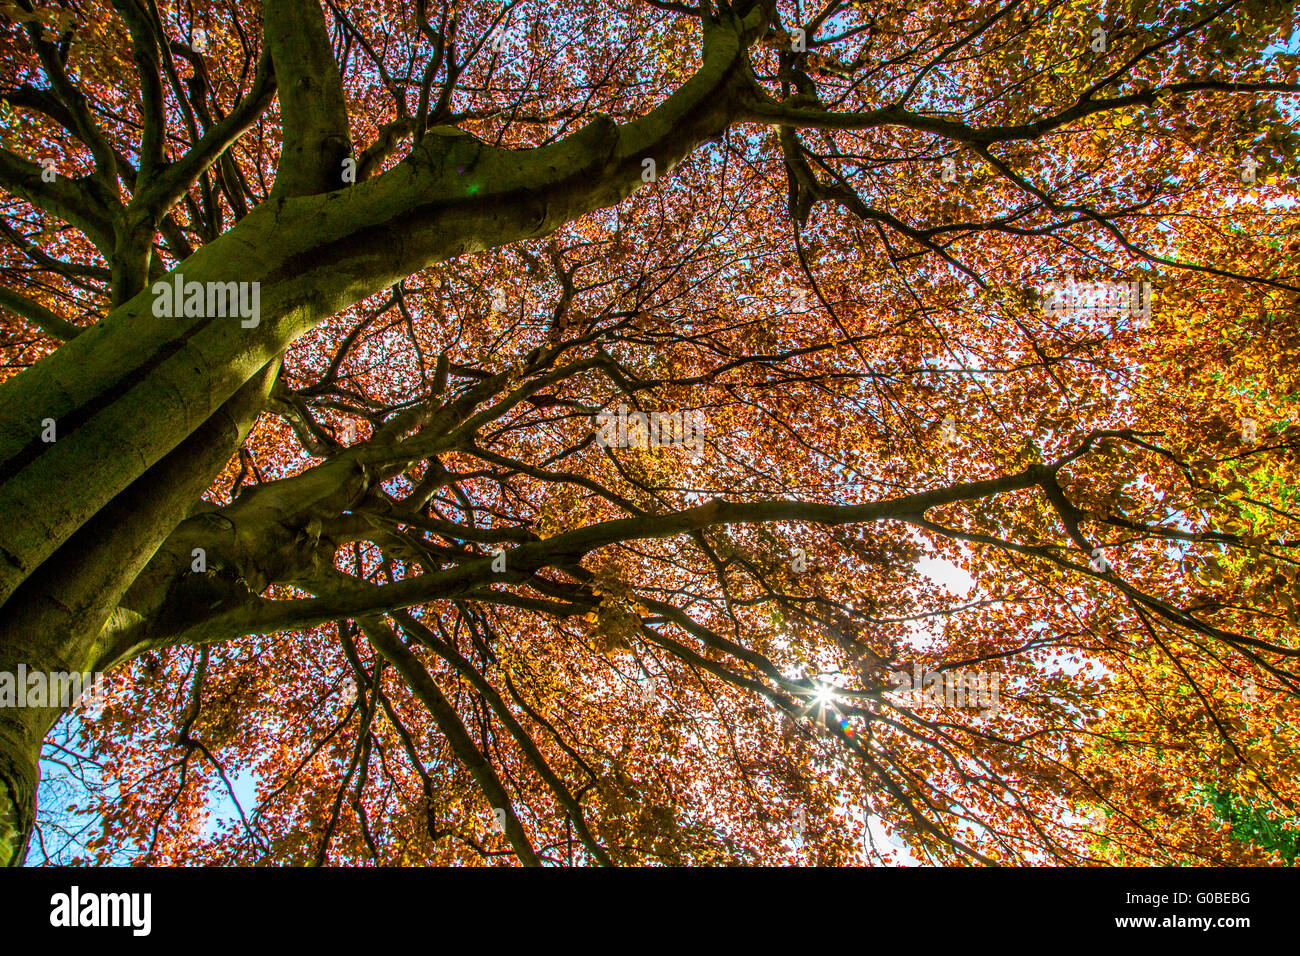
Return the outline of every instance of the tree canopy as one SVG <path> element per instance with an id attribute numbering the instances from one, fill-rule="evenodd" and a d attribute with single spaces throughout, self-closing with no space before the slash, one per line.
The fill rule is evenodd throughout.
<path id="1" fill-rule="evenodd" d="M 764 0 L 415 0 L 0 1 L 0 672 L 104 672 L 103 708 L 0 707 L 0 861 L 271 864 L 1290 863 L 1300 816 L 1300 595 L 1297 67 L 1294 2 Z"/>

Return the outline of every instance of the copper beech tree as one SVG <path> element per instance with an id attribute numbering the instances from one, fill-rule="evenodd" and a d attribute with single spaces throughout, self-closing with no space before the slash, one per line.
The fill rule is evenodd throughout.
<path id="1" fill-rule="evenodd" d="M 591 0 L 566 2 L 3 0 L 0 69 L 0 673 L 104 672 L 103 710 L 0 707 L 0 860 L 264 863 L 932 863 L 1281 862 L 1215 814 L 1225 792 L 1286 830 L 1298 816 L 1297 289 L 1295 4 L 1270 0 L 1195 3 Z M 1070 278 L 1114 293 L 1106 309 L 1043 291 Z M 899 692 L 913 678 L 938 695 Z"/>

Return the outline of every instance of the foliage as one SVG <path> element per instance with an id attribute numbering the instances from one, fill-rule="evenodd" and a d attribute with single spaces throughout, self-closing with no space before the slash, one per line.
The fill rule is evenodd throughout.
<path id="1" fill-rule="evenodd" d="M 831 1 L 818 11 L 791 3 L 313 0 L 77 3 L 42 10 L 19 0 L 0 5 L 0 277 L 0 665 L 108 671 L 109 706 L 49 736 L 61 713 L 0 714 L 0 850 L 35 832 L 28 861 L 254 864 L 734 863 L 1279 864 L 1294 862 L 1300 720 L 1297 469 L 1297 57 L 1286 49 L 1296 5 L 1271 1 L 1100 4 Z M 153 283 L 173 279 L 258 284 L 258 318 L 157 315 Z M 74 807 L 102 831 L 84 842 L 66 818 L 67 797 L 25 810 L 37 756 L 9 743 L 47 737 L 46 758 L 95 769 Z M 1042 289 L 1067 277 L 1155 287 L 1151 316 L 1045 309 Z M 603 443 L 600 421 L 621 414 L 700 415 L 702 446 Z M 897 673 L 996 680 L 997 706 L 908 705 L 893 693 Z"/>

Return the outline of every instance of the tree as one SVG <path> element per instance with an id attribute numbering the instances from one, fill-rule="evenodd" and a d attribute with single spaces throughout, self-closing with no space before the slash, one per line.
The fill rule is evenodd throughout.
<path id="1" fill-rule="evenodd" d="M 1286 40 L 1294 4 L 1128 2 L 1102 22 L 1088 5 L 838 2 L 814 12 L 787 3 L 369 4 L 90 3 L 38 9 L 23 0 L 4 6 L 5 380 L 0 386 L 0 672 L 109 671 L 113 703 L 78 733 L 115 785 L 95 803 L 106 830 L 90 849 L 156 860 L 644 862 L 889 858 L 862 824 L 870 816 L 929 862 L 1096 862 L 1095 835 L 1070 808 L 1118 801 L 1131 786 L 1083 751 L 1125 702 L 1121 665 L 1152 647 L 1230 675 L 1251 666 L 1268 694 L 1295 697 L 1295 514 L 1277 488 L 1244 494 L 1205 475 L 1208 404 L 1155 390 L 1178 351 L 1161 349 L 1169 322 L 1206 311 L 1195 295 L 1212 285 L 1220 312 L 1262 308 L 1291 336 L 1297 288 L 1290 202 L 1297 141 L 1284 109 L 1300 88 Z M 0 709 L 0 860 L 22 862 L 34 826 L 40 746 L 65 707 Z M 1206 599 L 1169 556 L 1175 544 L 1235 576 L 1244 600 Z M 1128 297 L 1116 316 L 1040 293 L 1071 273 Z M 924 573 L 936 561 L 966 570 L 973 592 L 963 601 Z M 230 827 L 204 831 L 214 793 L 238 805 Z M 1279 426 L 1269 454 L 1291 463 L 1296 434 Z M 904 679 L 941 693 L 900 699 Z M 1251 772 L 1286 772 L 1266 754 Z"/>

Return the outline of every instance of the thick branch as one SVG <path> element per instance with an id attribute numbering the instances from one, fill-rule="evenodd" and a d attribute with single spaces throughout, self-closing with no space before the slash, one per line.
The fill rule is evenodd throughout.
<path id="1" fill-rule="evenodd" d="M 268 5 L 264 11 L 266 38 L 278 82 L 283 134 L 282 150 L 272 197 L 305 196 L 332 191 L 343 186 L 343 161 L 351 158 L 352 146 L 341 78 L 325 26 L 323 11 L 317 0 L 284 0 Z"/>

